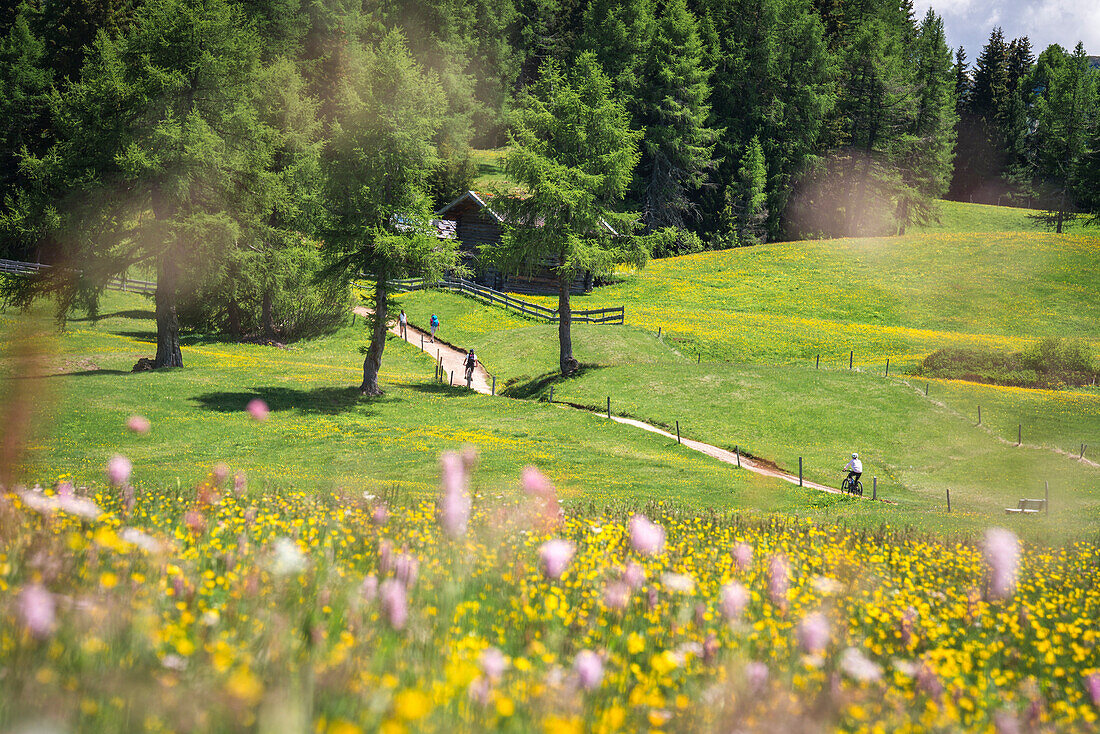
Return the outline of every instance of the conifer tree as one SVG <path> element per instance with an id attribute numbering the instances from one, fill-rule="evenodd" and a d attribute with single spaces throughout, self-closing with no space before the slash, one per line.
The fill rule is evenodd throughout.
<path id="1" fill-rule="evenodd" d="M 373 284 L 370 302 L 373 309 L 370 343 L 364 358 L 361 392 L 372 397 L 383 394 L 377 382 L 386 340 L 391 280 L 414 276 L 436 279 L 456 265 L 455 241 L 436 239 L 430 220 L 432 209 L 426 182 L 437 161 L 434 139 L 446 109 L 438 78 L 424 70 L 411 56 L 401 33 L 393 30 L 372 46 L 349 42 L 342 56 L 323 161 L 325 221 L 321 230 L 330 264 L 327 273 L 339 283 L 363 273 Z"/>
<path id="2" fill-rule="evenodd" d="M 642 187 L 642 221 L 647 231 L 652 232 L 665 227 L 685 228 L 687 218 L 694 213 L 690 194 L 705 185 L 716 164 L 713 154 L 718 132 L 708 127 L 710 87 L 708 83 L 709 71 L 703 67 L 703 49 L 695 19 L 683 0 L 668 0 L 659 18 L 645 75 L 646 83 L 641 92 L 640 124 L 645 127 L 638 185 Z"/>
<path id="3" fill-rule="evenodd" d="M 240 219 L 251 204 L 251 185 L 269 151 L 251 105 L 259 57 L 256 42 L 237 6 L 223 0 L 151 0 L 138 11 L 127 34 L 115 37 L 100 31 L 79 78 L 54 104 L 58 141 L 47 155 L 23 161 L 42 186 L 37 195 L 51 202 L 46 209 L 55 241 L 64 245 L 52 255 L 70 268 L 53 268 L 33 283 L 34 291 L 59 290 L 61 311 L 80 301 L 93 306 L 106 281 L 137 262 L 156 269 L 157 367 L 182 367 L 177 307 L 181 291 L 190 288 L 231 246 L 238 236 Z"/>
<path id="4" fill-rule="evenodd" d="M 653 0 L 592 0 L 585 10 L 583 32 L 578 42 L 577 52 L 592 52 L 603 70 L 613 81 L 615 90 L 620 94 L 633 114 L 637 115 L 638 96 L 645 78 L 645 68 L 656 25 L 656 8 Z"/>
<path id="5" fill-rule="evenodd" d="M 579 367 L 572 350 L 570 295 L 574 278 L 587 272 L 606 273 L 616 261 L 643 264 L 647 256 L 643 240 L 630 236 L 636 224 L 636 216 L 616 210 L 627 190 L 637 163 L 640 133 L 629 129 L 629 115 L 612 90 L 612 84 L 591 53 L 581 54 L 567 74 L 556 60 L 544 62 L 537 82 L 522 92 L 511 122 L 511 143 L 505 164 L 506 176 L 524 192 L 496 191 L 493 207 L 504 217 L 505 227 L 502 243 L 484 248 L 483 255 L 506 271 L 525 272 L 549 261 L 558 281 L 559 364 L 562 374 L 571 374 Z"/>

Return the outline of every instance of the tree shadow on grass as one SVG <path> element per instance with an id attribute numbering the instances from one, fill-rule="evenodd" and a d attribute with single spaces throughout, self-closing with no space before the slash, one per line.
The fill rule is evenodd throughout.
<path id="1" fill-rule="evenodd" d="M 76 318 L 71 317 L 66 320 L 76 322 L 86 322 L 97 323 L 104 320 L 114 318 L 127 318 L 141 320 L 153 320 L 157 317 L 155 311 L 147 310 L 133 309 L 114 312 Z"/>
<path id="2" fill-rule="evenodd" d="M 254 387 L 250 391 L 209 393 L 192 398 L 201 408 L 218 412 L 243 412 L 251 400 L 262 399 L 272 412 L 295 410 L 305 413 L 333 415 L 359 408 L 372 408 L 383 402 L 393 402 L 401 399 L 396 397 L 368 398 L 361 395 L 358 387 L 323 387 L 305 390 L 274 386 Z"/>
<path id="3" fill-rule="evenodd" d="M 522 379 L 515 382 L 506 384 L 503 388 L 498 388 L 498 393 L 511 398 L 527 399 L 540 396 L 553 385 L 560 385 L 569 381 L 578 379 L 587 374 L 606 367 L 602 365 L 582 364 L 579 369 L 567 377 L 563 377 L 559 371 L 549 372 L 534 378 Z"/>

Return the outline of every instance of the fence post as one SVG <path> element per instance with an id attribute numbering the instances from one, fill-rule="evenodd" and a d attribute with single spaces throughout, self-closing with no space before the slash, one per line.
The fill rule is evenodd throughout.
<path id="1" fill-rule="evenodd" d="M 815 369 L 819 369 L 820 367 L 820 355 L 819 353 L 816 357 L 816 362 Z"/>
<path id="2" fill-rule="evenodd" d="M 1079 459 L 1083 459 L 1084 453 L 1087 446 L 1086 444 L 1082 443 L 1081 446 L 1080 454 Z"/>
<path id="3" fill-rule="evenodd" d="M 741 464 L 739 450 L 739 446 L 735 446 L 735 455 L 737 462 L 738 469 L 739 468 L 741 468 Z"/>
<path id="4" fill-rule="evenodd" d="M 950 488 L 947 488 L 946 492 L 947 498 L 947 510 L 950 514 L 951 511 L 951 507 Z"/>
<path id="5" fill-rule="evenodd" d="M 657 337 L 659 339 L 661 338 L 662 332 L 662 327 L 659 326 Z"/>
<path id="6" fill-rule="evenodd" d="M 850 357 L 849 370 L 851 370 L 853 366 L 854 352 L 855 351 L 850 351 Z"/>
<path id="7" fill-rule="evenodd" d="M 453 386 L 453 384 L 454 370 L 451 370 L 450 373 L 450 386 L 454 387 Z"/>
<path id="8" fill-rule="evenodd" d="M 888 377 L 889 375 L 889 370 L 890 362 L 889 357 L 886 361 L 886 363 L 885 376 Z"/>
<path id="9" fill-rule="evenodd" d="M 611 417 L 611 399 L 609 395 L 607 398 L 607 415 L 610 420 Z"/>
<path id="10" fill-rule="evenodd" d="M 981 425 L 982 420 L 981 415 L 981 407 L 979 403 L 978 408 L 978 425 Z"/>
<path id="11" fill-rule="evenodd" d="M 1018 424 L 1018 441 L 1017 446 L 1021 446 L 1022 444 L 1022 424 Z"/>
<path id="12" fill-rule="evenodd" d="M 1050 507 L 1049 498 L 1049 480 L 1045 480 L 1044 485 L 1045 483 L 1045 514 L 1049 516 L 1049 505 Z"/>
<path id="13" fill-rule="evenodd" d="M 551 403 L 553 403 L 554 386 L 552 384 L 550 388 L 549 401 Z"/>
<path id="14" fill-rule="evenodd" d="M 799 486 L 802 487 L 803 485 L 803 459 L 800 455 L 799 460 Z"/>
<path id="15" fill-rule="evenodd" d="M 681 442 L 679 423 L 677 419 L 676 423 L 676 427 L 677 441 L 679 445 Z"/>
<path id="16" fill-rule="evenodd" d="M 494 374 L 492 377 L 492 382 L 491 395 L 495 397 L 495 392 L 496 378 Z"/>
<path id="17" fill-rule="evenodd" d="M 925 386 L 925 396 L 927 397 L 929 393 L 929 383 L 930 382 L 926 381 Z"/>
<path id="18" fill-rule="evenodd" d="M 873 491 L 872 500 L 877 500 L 877 476 L 873 476 Z"/>
<path id="19" fill-rule="evenodd" d="M 421 349 L 424 350 L 424 336 L 422 332 L 421 337 Z"/>

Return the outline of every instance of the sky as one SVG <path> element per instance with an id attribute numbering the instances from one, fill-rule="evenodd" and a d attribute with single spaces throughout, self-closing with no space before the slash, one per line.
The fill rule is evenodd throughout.
<path id="1" fill-rule="evenodd" d="M 1100 55 L 1100 0 L 914 0 L 914 9 L 918 18 L 923 17 L 928 7 L 932 7 L 944 20 L 948 44 L 954 48 L 964 45 L 968 61 L 972 65 L 994 26 L 1000 26 L 1003 30 L 1006 41 L 1025 35 L 1029 37 L 1035 55 L 1054 42 L 1071 51 L 1078 41 L 1083 42 L 1087 54 Z"/>

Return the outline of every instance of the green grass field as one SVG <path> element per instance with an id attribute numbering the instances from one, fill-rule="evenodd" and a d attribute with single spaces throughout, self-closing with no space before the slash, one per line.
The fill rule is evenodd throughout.
<path id="1" fill-rule="evenodd" d="M 912 227 L 910 232 L 949 232 L 960 233 L 983 232 L 1050 232 L 1049 228 L 1030 216 L 1034 211 L 1030 209 L 940 200 L 936 204 L 937 220 L 925 224 Z M 1096 233 L 1096 226 L 1089 226 L 1084 219 L 1064 224 L 1065 232 Z"/>

